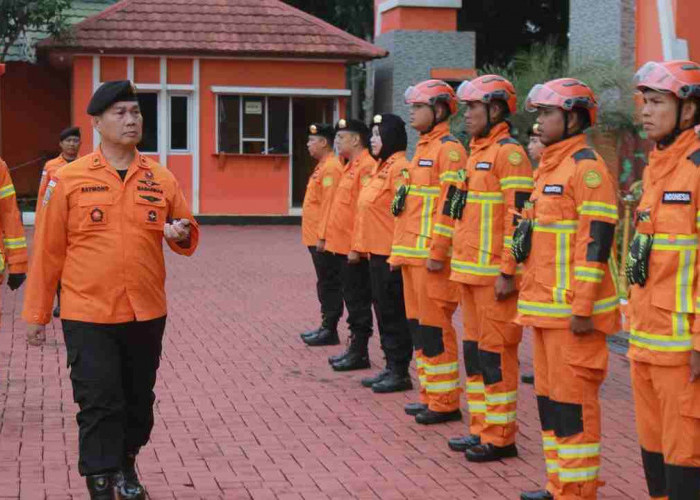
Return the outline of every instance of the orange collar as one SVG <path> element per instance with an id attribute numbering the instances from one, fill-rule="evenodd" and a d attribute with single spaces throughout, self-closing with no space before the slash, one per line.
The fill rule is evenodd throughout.
<path id="1" fill-rule="evenodd" d="M 699 142 L 694 130 L 690 129 L 681 133 L 671 145 L 661 151 L 658 146 L 653 149 L 649 156 L 649 162 L 648 166 L 650 179 L 653 184 L 670 173 L 675 169 L 682 156 L 693 144 Z"/>
<path id="2" fill-rule="evenodd" d="M 535 171 L 535 176 L 555 169 L 566 159 L 582 148 L 587 147 L 587 143 L 585 134 L 577 134 L 577 135 L 548 146 L 544 149 L 539 166 Z"/>
<path id="3" fill-rule="evenodd" d="M 449 124 L 447 120 L 438 124 L 429 132 L 421 135 L 419 139 L 418 144 L 422 144 L 427 143 L 440 138 L 448 134 L 449 134 Z"/>
<path id="4" fill-rule="evenodd" d="M 94 169 L 103 168 L 107 166 L 111 166 L 105 158 L 102 152 L 101 147 L 98 147 L 94 152 L 94 156 L 92 161 L 91 168 Z M 135 166 L 139 168 L 146 169 L 150 169 L 147 158 L 143 155 L 137 150 L 136 150 L 134 158 L 132 162 L 127 170 L 131 170 L 131 168 Z"/>
<path id="5" fill-rule="evenodd" d="M 508 123 L 502 122 L 492 127 L 488 135 L 484 137 L 472 138 L 470 142 L 470 150 L 473 152 L 484 149 L 501 140 L 510 136 L 510 132 Z"/>

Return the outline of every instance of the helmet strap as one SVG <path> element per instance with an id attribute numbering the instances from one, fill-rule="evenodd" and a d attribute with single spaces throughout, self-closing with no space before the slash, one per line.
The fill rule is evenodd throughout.
<path id="1" fill-rule="evenodd" d="M 676 139 L 683 131 L 681 128 L 681 119 L 683 104 L 683 100 L 678 98 L 678 102 L 676 114 L 676 121 L 674 129 L 671 133 L 666 136 L 659 141 L 658 141 L 657 145 L 659 149 L 663 149 L 671 145 Z"/>

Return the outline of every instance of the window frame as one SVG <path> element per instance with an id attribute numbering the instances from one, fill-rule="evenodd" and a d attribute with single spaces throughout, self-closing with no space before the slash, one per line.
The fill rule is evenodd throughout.
<path id="1" fill-rule="evenodd" d="M 175 155 L 192 154 L 193 122 L 193 96 L 191 91 L 167 91 L 167 137 L 167 155 Z M 172 97 L 185 97 L 187 100 L 187 125 L 186 129 L 187 149 L 174 149 L 172 146 Z"/>
<path id="2" fill-rule="evenodd" d="M 137 96 L 141 94 L 154 94 L 156 97 L 156 118 L 155 116 L 156 124 L 156 151 L 143 151 L 139 149 L 139 152 L 148 155 L 160 155 L 160 142 L 159 138 L 160 124 L 160 116 L 161 112 L 160 108 L 161 91 L 159 90 L 144 89 L 144 90 L 137 89 Z"/>

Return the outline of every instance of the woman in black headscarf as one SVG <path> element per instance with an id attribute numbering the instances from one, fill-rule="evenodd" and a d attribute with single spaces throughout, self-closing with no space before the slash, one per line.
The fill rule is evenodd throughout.
<path id="1" fill-rule="evenodd" d="M 397 207 L 397 191 L 405 191 L 404 183 L 408 176 L 409 163 L 406 158 L 407 135 L 404 121 L 394 114 L 382 114 L 374 116 L 371 132 L 371 153 L 378 163 L 369 179 L 365 179 L 359 197 L 353 233 L 352 250 L 348 257 L 351 263 L 356 262 L 363 256 L 370 258 L 370 270 L 373 300 L 379 327 L 381 343 L 387 361 L 386 368 L 377 375 L 362 380 L 363 386 L 372 388 L 373 392 L 384 393 L 411 390 L 412 384 L 408 371 L 413 349 L 404 303 L 402 278 L 400 270 L 392 270 L 387 260 L 391 252 L 394 229 L 394 217 L 392 213 Z"/>

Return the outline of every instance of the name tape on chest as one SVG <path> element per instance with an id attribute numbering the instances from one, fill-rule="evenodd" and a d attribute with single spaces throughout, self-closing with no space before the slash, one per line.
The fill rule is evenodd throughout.
<path id="1" fill-rule="evenodd" d="M 662 203 L 667 204 L 691 204 L 691 193 L 686 191 L 666 191 L 663 195 Z"/>
<path id="2" fill-rule="evenodd" d="M 426 159 L 419 159 L 418 164 L 419 167 L 432 167 L 434 162 L 432 161 L 434 160 Z"/>
<path id="3" fill-rule="evenodd" d="M 562 195 L 564 190 L 564 189 L 563 185 L 553 184 L 547 184 L 549 185 L 545 185 L 543 190 L 543 194 L 548 195 Z"/>
<path id="4" fill-rule="evenodd" d="M 107 191 L 109 190 L 109 186 L 105 185 L 97 185 L 95 186 L 85 186 L 81 187 L 81 192 L 102 192 Z"/>
<path id="5" fill-rule="evenodd" d="M 491 170 L 492 166 L 492 163 L 488 162 L 478 162 L 474 168 L 478 171 L 487 171 Z"/>

